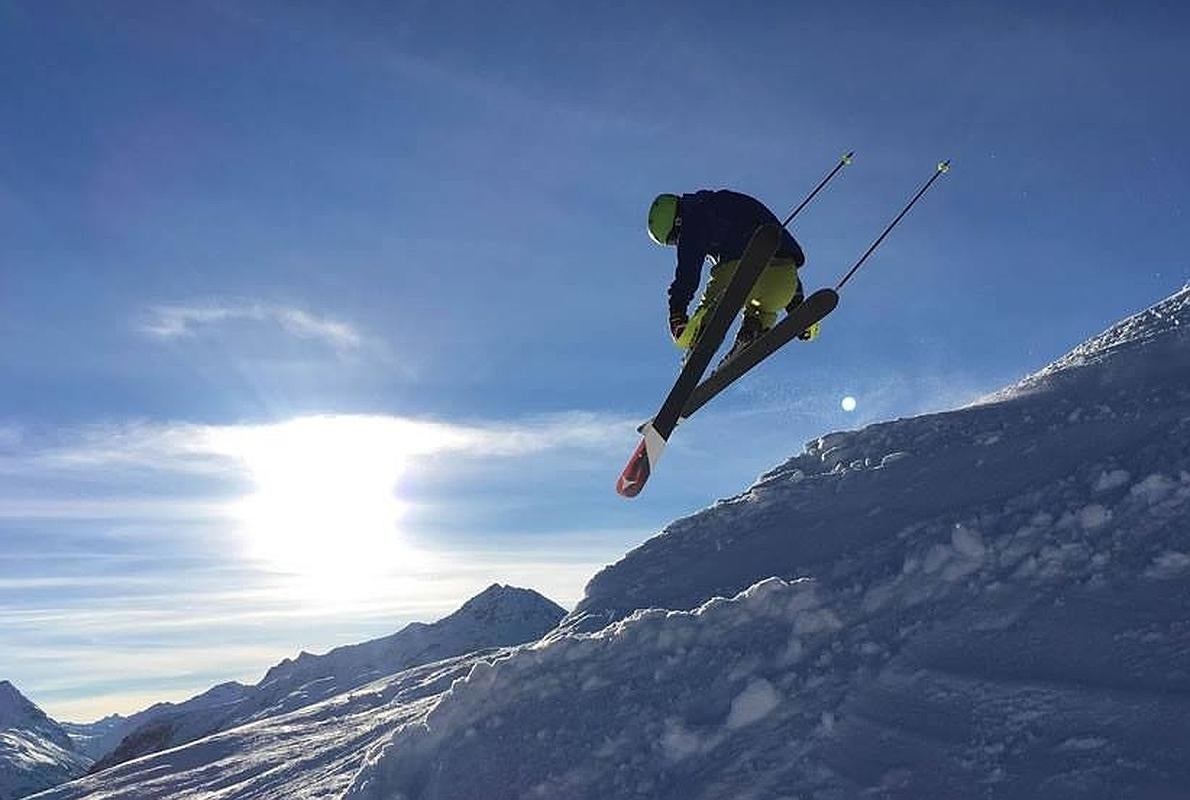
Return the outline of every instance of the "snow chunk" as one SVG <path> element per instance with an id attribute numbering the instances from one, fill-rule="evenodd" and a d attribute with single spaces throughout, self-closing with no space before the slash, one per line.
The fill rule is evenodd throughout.
<path id="1" fill-rule="evenodd" d="M 1130 491 L 1133 496 L 1142 499 L 1150 505 L 1154 505 L 1162 500 L 1176 488 L 1176 482 L 1159 473 L 1153 473 L 1133 486 Z"/>
<path id="2" fill-rule="evenodd" d="M 1080 737 L 1065 740 L 1057 749 L 1060 751 L 1085 751 L 1094 750 L 1102 748 L 1108 744 L 1107 740 L 1099 737 Z"/>
<path id="3" fill-rule="evenodd" d="M 1129 471 L 1121 469 L 1117 469 L 1110 472 L 1102 472 L 1094 485 L 1093 491 L 1097 493 L 1108 491 L 1118 488 L 1128 483 L 1131 478 Z"/>
<path id="4" fill-rule="evenodd" d="M 1111 511 L 1100 504 L 1089 504 L 1078 511 L 1077 518 L 1079 523 L 1085 530 L 1095 530 L 1104 526 L 1111 518 Z"/>
<path id="5" fill-rule="evenodd" d="M 1178 578 L 1190 567 L 1190 556 L 1185 553 L 1176 551 L 1167 551 L 1156 558 L 1153 563 L 1145 573 L 1145 577 L 1162 580 Z"/>
<path id="6" fill-rule="evenodd" d="M 794 632 L 799 635 L 806 635 L 826 631 L 838 630 L 844 625 L 836 614 L 830 609 L 815 609 L 800 612 L 794 621 Z"/>
<path id="7" fill-rule="evenodd" d="M 761 678 L 754 680 L 738 695 L 734 698 L 725 724 L 728 729 L 736 730 L 761 720 L 773 711 L 781 703 L 780 695 L 769 681 Z"/>
<path id="8" fill-rule="evenodd" d="M 960 524 L 956 526 L 951 535 L 952 546 L 962 556 L 969 559 L 979 560 L 983 558 L 986 553 L 986 549 L 979 532 L 966 527 Z"/>
<path id="9" fill-rule="evenodd" d="M 925 557 L 922 568 L 928 575 L 937 572 L 951 557 L 952 549 L 940 544 L 935 544 L 930 548 Z"/>
<path id="10" fill-rule="evenodd" d="M 666 721 L 666 728 L 661 740 L 661 747 L 666 759 L 672 762 L 678 762 L 703 751 L 705 744 L 703 737 L 696 733 L 688 730 L 677 720 L 671 718 Z"/>

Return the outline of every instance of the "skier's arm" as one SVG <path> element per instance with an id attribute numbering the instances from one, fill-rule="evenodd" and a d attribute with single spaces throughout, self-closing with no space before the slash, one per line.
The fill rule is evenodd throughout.
<path id="1" fill-rule="evenodd" d="M 674 279 L 669 288 L 669 307 L 671 312 L 686 312 L 701 282 L 702 267 L 706 257 L 706 249 L 692 230 L 686 230 L 679 238 L 677 249 L 677 263 Z"/>
<path id="2" fill-rule="evenodd" d="M 803 251 L 796 239 L 790 234 L 788 230 L 782 230 L 782 242 L 777 254 L 780 257 L 793 258 L 795 268 L 801 268 L 805 263 L 806 259 Z"/>

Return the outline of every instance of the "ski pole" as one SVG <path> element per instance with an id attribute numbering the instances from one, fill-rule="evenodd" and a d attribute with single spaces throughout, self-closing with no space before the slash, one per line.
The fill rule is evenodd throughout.
<path id="1" fill-rule="evenodd" d="M 839 162 L 819 183 L 808 195 L 785 219 L 781 224 L 783 228 L 788 226 L 791 221 L 802 211 L 825 186 L 843 167 L 851 164 L 853 160 L 854 150 L 842 156 Z"/>
<path id="2" fill-rule="evenodd" d="M 898 223 L 908 212 L 923 194 L 927 191 L 937 178 L 949 171 L 951 161 L 945 160 L 938 164 L 935 172 L 930 178 L 919 190 L 847 273 L 835 288 L 836 293 L 842 288 Z"/>

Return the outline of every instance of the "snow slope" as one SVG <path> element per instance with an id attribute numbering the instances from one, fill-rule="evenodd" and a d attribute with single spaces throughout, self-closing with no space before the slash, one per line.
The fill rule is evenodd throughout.
<path id="1" fill-rule="evenodd" d="M 0 681 L 0 800 L 15 800 L 84 773 L 92 761 L 76 749 L 67 733 L 35 705 L 27 699 L 9 681 Z"/>
<path id="2" fill-rule="evenodd" d="M 370 747 L 385 740 L 398 725 L 423 717 L 434 700 L 484 658 L 497 658 L 503 651 L 495 643 L 533 641 L 555 626 L 566 611 L 534 591 L 495 584 L 474 597 L 449 616 L 431 625 L 416 623 L 391 636 L 334 650 L 323 656 L 304 654 L 275 666 L 256 687 L 241 687 L 244 699 L 236 700 L 236 689 L 216 687 L 202 696 L 209 700 L 225 691 L 229 701 L 225 706 L 211 705 L 144 725 L 131 739 L 155 737 L 157 731 L 187 739 L 174 744 L 159 738 L 153 752 L 100 770 L 82 779 L 39 795 L 39 800 L 74 798 L 136 800 L 208 800 L 214 796 L 224 800 L 304 800 L 339 797 L 361 766 Z M 202 726 L 216 726 L 199 736 Z"/>
<path id="3" fill-rule="evenodd" d="M 288 713 L 283 712 L 114 768 L 42 795 L 42 800 L 269 798 L 384 800 L 540 798 L 1185 798 L 1190 779 L 1190 290 L 1116 326 L 1032 377 L 971 407 L 824 436 L 741 494 L 676 523 L 593 578 L 583 603 L 536 644 L 465 656 L 397 674 Z"/>
<path id="4" fill-rule="evenodd" d="M 270 669 L 259 683 L 252 687 L 233 682 L 220 685 L 180 705 L 160 704 L 132 717 L 125 723 L 120 744 L 96 765 L 97 771 L 146 754 L 174 747 L 242 724 L 292 711 L 404 669 L 484 649 L 536 640 L 560 621 L 566 610 L 531 590 L 495 584 L 466 602 L 457 611 L 433 624 L 413 623 L 392 635 L 360 644 L 337 648 L 322 656 L 302 652 L 296 659 L 287 659 Z"/>
<path id="5" fill-rule="evenodd" d="M 358 771 L 369 749 L 389 736 L 397 726 L 425 715 L 428 705 L 483 656 L 493 657 L 493 650 L 421 666 L 364 685 L 292 712 L 282 713 L 167 750 L 124 763 L 37 795 L 38 800 L 214 800 L 327 800 L 340 797 Z"/>
<path id="6" fill-rule="evenodd" d="M 477 667 L 438 702 L 421 724 L 403 727 L 372 754 L 345 796 L 354 800 L 457 798 L 748 798 L 807 797 L 1174 798 L 1190 792 L 1190 293 L 1186 290 L 1120 324 L 1020 384 L 971 407 L 825 436 L 733 498 L 674 524 L 592 580 L 582 603 L 546 641 Z"/>
<path id="7" fill-rule="evenodd" d="M 113 749 L 122 737 L 121 733 L 128 719 L 118 714 L 113 714 L 94 722 L 84 723 L 58 722 L 60 726 L 65 730 L 78 750 L 94 760 L 98 759 Z"/>

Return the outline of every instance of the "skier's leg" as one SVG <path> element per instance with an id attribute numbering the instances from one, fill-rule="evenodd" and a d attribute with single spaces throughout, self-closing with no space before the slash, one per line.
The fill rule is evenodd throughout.
<path id="1" fill-rule="evenodd" d="M 762 273 L 749 296 L 744 309 L 744 318 L 733 345 L 726 358 L 731 357 L 750 345 L 775 325 L 779 311 L 790 303 L 797 289 L 798 279 L 794 262 L 790 259 L 774 259 Z"/>
<path id="2" fill-rule="evenodd" d="M 792 313 L 794 309 L 802 303 L 805 299 L 804 288 L 799 275 L 794 295 L 790 302 L 786 305 L 785 309 L 787 313 Z"/>
<path id="3" fill-rule="evenodd" d="M 713 308 L 731 281 L 738 265 L 738 261 L 734 260 L 717 264 L 710 269 L 708 280 L 695 311 L 691 316 L 685 330 L 677 341 L 677 345 L 684 350 L 689 350 L 697 340 L 703 321 Z"/>
<path id="4" fill-rule="evenodd" d="M 793 297 L 785 307 L 786 314 L 792 314 L 798 306 L 802 304 L 805 299 L 803 286 L 798 275 L 796 288 Z M 801 341 L 810 341 L 817 337 L 820 329 L 820 322 L 816 322 L 797 336 Z"/>
<path id="5" fill-rule="evenodd" d="M 754 287 L 745 306 L 745 315 L 753 317 L 760 323 L 759 328 L 761 332 L 771 329 L 775 324 L 779 312 L 791 304 L 799 288 L 799 281 L 796 268 L 793 261 L 789 259 L 774 259 L 761 275 Z"/>

